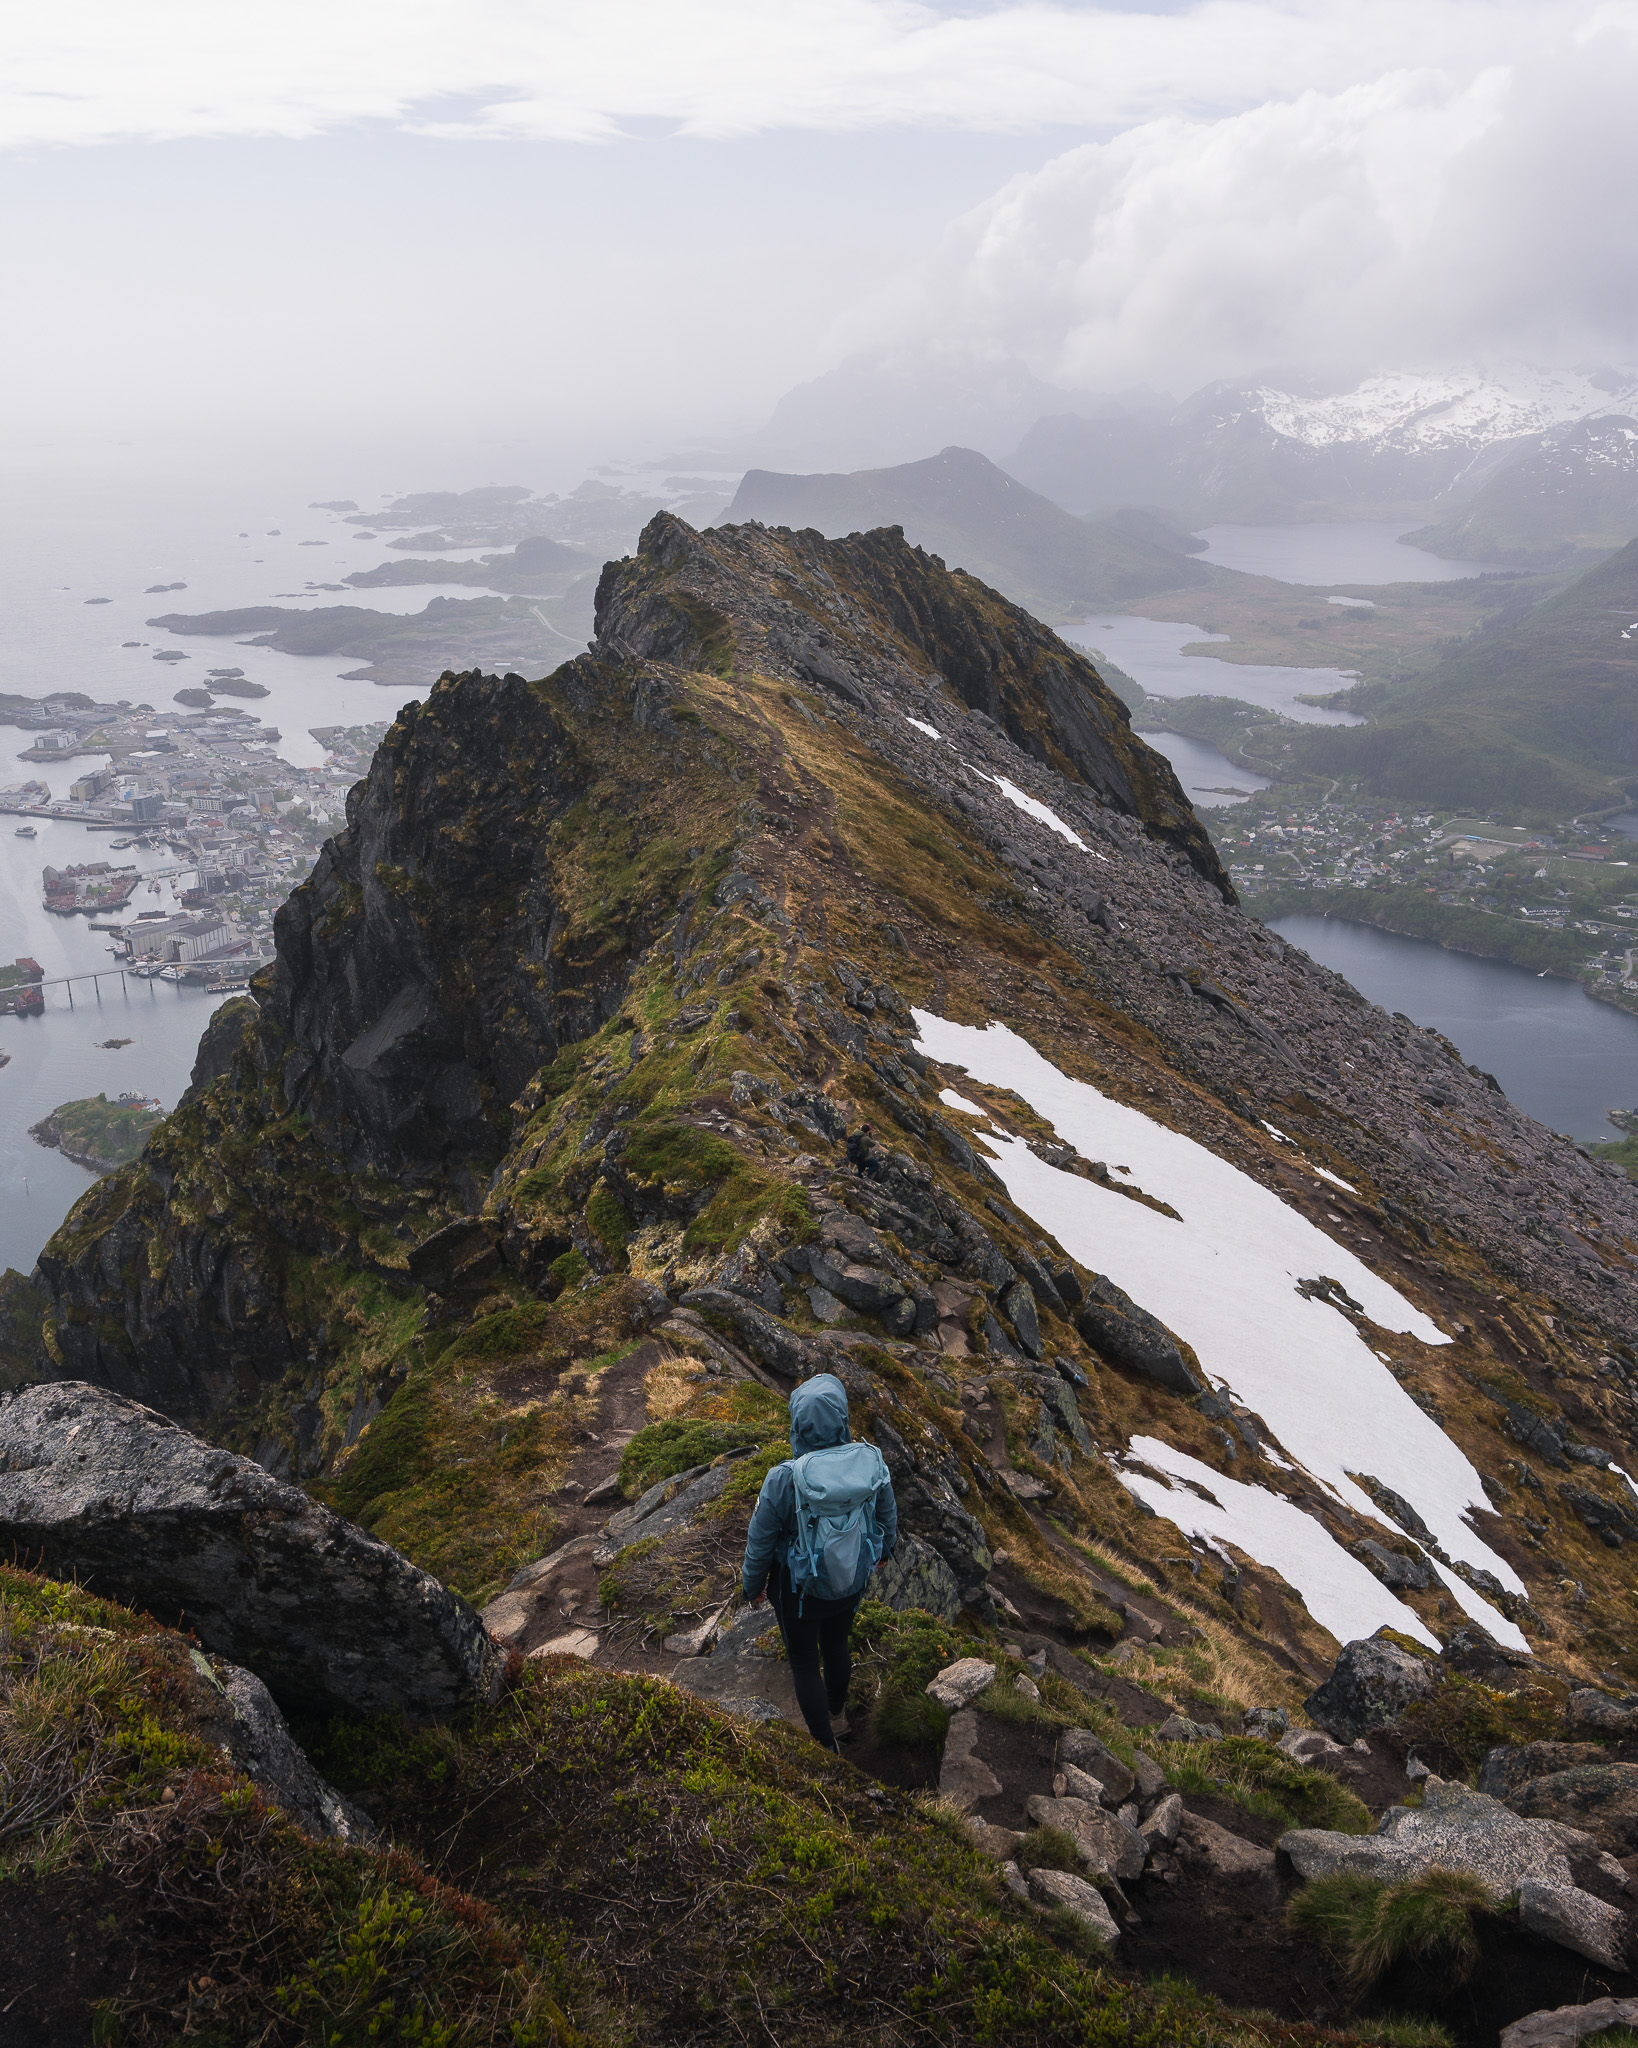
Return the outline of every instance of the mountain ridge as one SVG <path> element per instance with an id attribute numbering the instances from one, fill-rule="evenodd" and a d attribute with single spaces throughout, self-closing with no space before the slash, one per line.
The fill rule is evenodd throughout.
<path id="1" fill-rule="evenodd" d="M 318 863 L 278 915 L 276 964 L 212 1019 L 189 1092 L 135 1161 L 88 1190 L 29 1275 L 0 1280 L 0 1386 L 83 1381 L 149 1405 L 297 1484 L 477 1606 L 511 1677 L 495 1708 L 423 1733 L 341 1719 L 301 1731 L 323 1776 L 446 1883 L 466 1884 L 585 1973 L 551 1980 L 571 2009 L 589 1984 L 664 2039 L 696 2040 L 791 1976 L 724 1917 L 682 1982 L 664 1957 L 727 1883 L 758 1886 L 757 1940 L 788 1940 L 788 1900 L 834 1924 L 842 1864 L 859 1980 L 936 1986 L 971 2038 L 1040 2038 L 1042 2002 L 999 1964 L 983 2025 L 960 2003 L 905 1894 L 816 1819 L 837 1786 L 884 1818 L 874 1852 L 928 1884 L 967 1982 L 1026 1927 L 1063 1937 L 1068 2040 L 1096 2027 L 1169 2041 L 1238 2025 L 1154 2007 L 1133 1977 L 1172 1968 L 1289 2023 L 1352 2011 L 1343 1968 L 1288 1929 L 1276 1844 L 1410 1868 L 1393 1831 L 1413 1756 L 1458 1780 L 1497 1747 L 1574 1731 L 1576 1689 L 1638 1685 L 1626 1564 L 1638 1380 L 1638 1191 L 1520 1113 L 1442 1038 L 1384 1013 L 1238 909 L 1193 814 L 1090 664 L 1008 600 L 884 530 L 837 540 L 751 525 L 699 532 L 665 514 L 599 580 L 594 645 L 544 678 L 449 673 L 395 721 Z M 743 1726 L 796 1712 L 761 1611 L 733 1607 L 744 1527 L 763 1476 L 788 1455 L 785 1396 L 816 1371 L 834 1372 L 892 1475 L 904 1539 L 858 1618 L 857 1771 Z M 1586 1984 L 1586 1955 L 1493 1901 L 1481 1998 L 1413 1985 L 1471 2043 Z M 114 1635 L 132 1619 L 12 1573 L 7 1599 Z M 818 1972 L 790 1995 L 818 2025 L 858 2027 Z M 1622 1913 L 1556 1848 L 1577 1912 Z M 869 1172 L 850 1172 L 841 1139 L 874 1123 Z M 901 1793 L 938 1787 L 968 1815 L 929 1815 Z M 1290 1724 L 1305 1714 L 1361 1736 L 1364 1753 Z M 208 1801 L 211 1839 L 241 1839 Z"/>

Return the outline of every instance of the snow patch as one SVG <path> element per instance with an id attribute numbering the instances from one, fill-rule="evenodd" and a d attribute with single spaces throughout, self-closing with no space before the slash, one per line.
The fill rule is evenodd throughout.
<path id="1" fill-rule="evenodd" d="M 905 713 L 906 721 L 925 735 L 935 740 L 940 740 L 943 736 L 935 727 Z"/>
<path id="2" fill-rule="evenodd" d="M 1182 1222 L 1042 1162 L 1019 1138 L 985 1134 L 1010 1199 L 1086 1267 L 1106 1275 L 1193 1346 L 1207 1374 L 1263 1419 L 1285 1453 L 1354 1513 L 1393 1527 L 1350 1473 L 1369 1475 L 1410 1501 L 1447 1555 L 1490 1572 L 1509 1592 L 1525 1591 L 1517 1574 L 1463 1518 L 1488 1506 L 1477 1471 L 1456 1444 L 1410 1398 L 1345 1313 L 1327 1301 L 1297 1293 L 1297 1282 L 1324 1274 L 1339 1283 L 1377 1327 L 1435 1346 L 1451 1341 L 1435 1323 L 1345 1246 L 1257 1181 L 1206 1147 L 1063 1073 L 1003 1024 L 969 1028 L 918 1009 L 919 1045 L 927 1056 L 1017 1093 L 1085 1157 L 1125 1160 L 1139 1186 L 1177 1211 Z M 1529 1645 L 1514 1625 L 1497 1615 L 1484 1622 L 1498 1640 L 1526 1651 Z M 1476 1594 L 1451 1587 L 1469 1613 Z"/>
<path id="3" fill-rule="evenodd" d="M 1357 1188 L 1323 1167 L 1315 1166 L 1309 1162 L 1312 1171 L 1323 1180 L 1351 1194 L 1358 1194 Z"/>
<path id="4" fill-rule="evenodd" d="M 988 1112 L 952 1089 L 940 1090 L 939 1100 L 943 1103 L 975 1117 L 988 1118 Z"/>
<path id="5" fill-rule="evenodd" d="M 1267 1488 L 1230 1479 L 1183 1452 L 1152 1437 L 1133 1438 L 1128 1455 L 1185 1484 L 1168 1484 L 1149 1473 L 1123 1466 L 1115 1474 L 1127 1490 L 1190 1536 L 1232 1545 L 1277 1572 L 1298 1591 L 1312 1617 L 1342 1643 L 1370 1636 L 1383 1626 L 1400 1630 L 1436 1650 L 1442 1646 L 1417 1616 L 1303 1509 Z"/>

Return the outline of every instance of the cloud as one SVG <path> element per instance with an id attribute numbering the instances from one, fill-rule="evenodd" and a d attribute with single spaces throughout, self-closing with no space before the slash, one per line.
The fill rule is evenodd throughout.
<path id="1" fill-rule="evenodd" d="M 948 9 L 898 0 L 508 0 L 288 0 L 224 6 L 217 0 L 56 0 L 55 6 L 11 11 L 0 100 L 0 147 L 239 136 L 309 137 L 349 124 L 385 122 L 444 137 L 609 141 L 632 127 L 656 123 L 686 137 L 734 137 L 775 130 L 937 125 L 995 131 L 1068 123 L 1084 132 L 1150 120 L 1163 113 L 1220 113 L 1314 90 L 1331 91 L 1405 61 L 1458 64 L 1518 20 L 1556 17 L 1558 0 L 1371 0 L 1220 0 L 1152 13 L 1073 0 Z"/>
<path id="2" fill-rule="evenodd" d="M 1638 167 L 1638 15 L 1628 8 L 1511 18 L 1466 67 L 1416 66 L 1331 91 L 1311 90 L 1214 120 L 1171 117 L 1145 122 L 1106 142 L 1083 145 L 1014 180 L 951 227 L 937 251 L 902 284 L 839 324 L 838 350 L 917 347 L 958 334 L 969 348 L 1023 359 L 1037 375 L 1063 385 L 1109 388 L 1138 381 L 1179 387 L 1286 362 L 1341 369 L 1519 356 L 1548 362 L 1592 351 L 1629 361 L 1638 351 L 1638 219 L 1630 200 Z"/>

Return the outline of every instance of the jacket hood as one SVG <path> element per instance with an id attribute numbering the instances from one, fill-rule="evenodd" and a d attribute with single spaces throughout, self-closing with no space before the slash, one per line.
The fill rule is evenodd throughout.
<path id="1" fill-rule="evenodd" d="M 790 1439 L 793 1456 L 851 1441 L 848 1423 L 848 1399 L 846 1390 L 837 1376 L 828 1373 L 817 1375 L 799 1385 L 789 1397 Z"/>

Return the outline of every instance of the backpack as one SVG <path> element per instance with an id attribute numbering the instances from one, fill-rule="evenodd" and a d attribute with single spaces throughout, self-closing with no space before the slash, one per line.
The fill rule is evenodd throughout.
<path id="1" fill-rule="evenodd" d="M 799 1613 L 808 1593 L 819 1599 L 848 1599 L 860 1594 L 883 1555 L 875 1511 L 876 1494 L 890 1478 L 880 1451 L 868 1444 L 849 1442 L 812 1451 L 789 1461 L 794 1485 L 796 1530 L 786 1559 L 793 1587 L 799 1598 Z"/>

